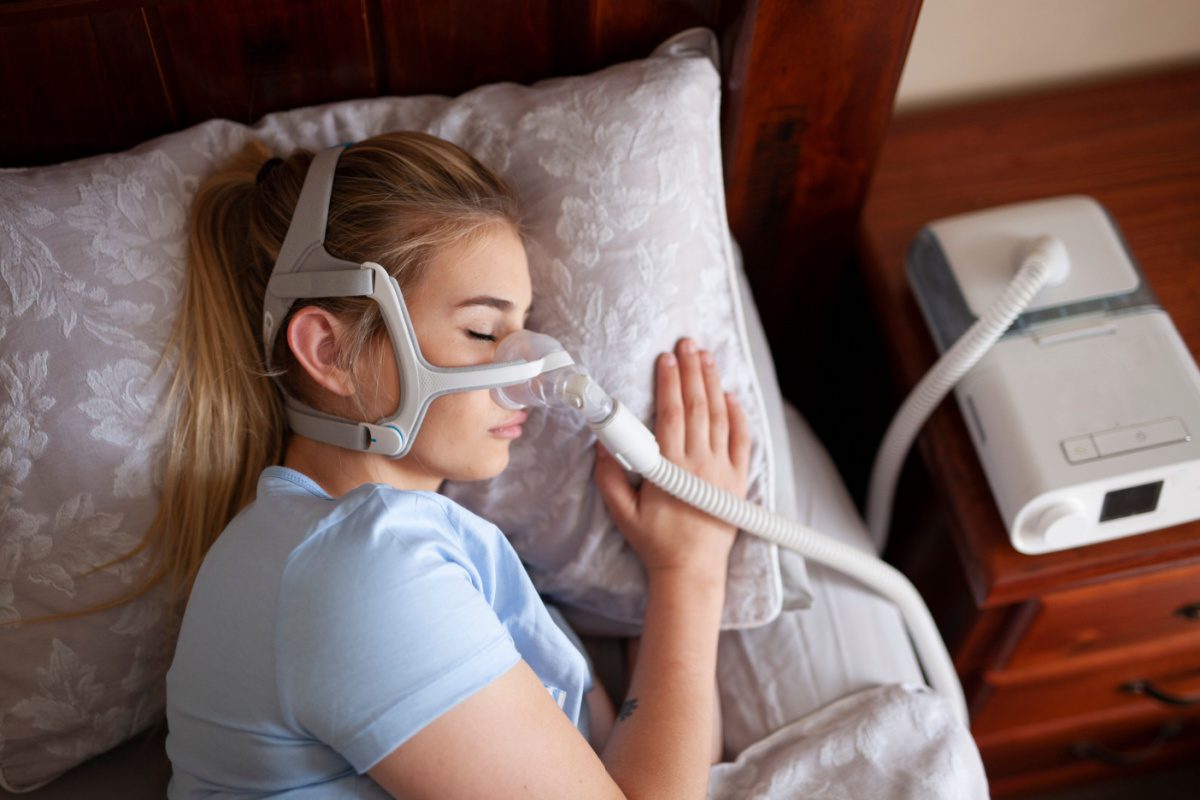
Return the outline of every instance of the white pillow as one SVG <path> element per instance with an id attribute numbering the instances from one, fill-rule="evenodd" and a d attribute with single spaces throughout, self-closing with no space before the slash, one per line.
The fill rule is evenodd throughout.
<path id="1" fill-rule="evenodd" d="M 154 415 L 167 376 L 153 373 L 175 311 L 185 263 L 187 209 L 198 183 L 255 135 L 281 154 L 297 146 L 316 148 L 393 129 L 423 129 L 461 144 L 507 178 L 525 201 L 535 293 L 533 326 L 559 337 L 607 388 L 645 418 L 650 414 L 652 356 L 689 333 L 715 352 L 727 385 L 739 394 L 756 432 L 750 498 L 772 503 L 773 464 L 761 392 L 750 357 L 724 213 L 718 128 L 719 80 L 707 56 L 714 39 L 707 31 L 665 43 L 651 59 L 616 66 L 590 76 L 484 87 L 454 99 L 427 97 L 360 100 L 273 114 L 251 128 L 218 119 L 123 152 L 44 168 L 0 171 L 0 574 L 0 621 L 14 621 L 86 607 L 128 589 L 142 559 L 84 576 L 91 567 L 127 551 L 140 539 L 154 512 L 165 422 Z M 120 608 L 62 621 L 5 629 L 0 664 L 0 786 L 30 789 L 158 719 L 174 635 L 157 591 Z M 644 590 L 640 566 L 606 518 L 591 482 L 590 437 L 575 419 L 533 415 L 513 451 L 513 468 L 492 482 L 448 487 L 449 494 L 506 528 L 543 592 L 621 625 L 637 625 Z M 778 556 L 773 546 L 742 536 L 733 551 L 725 626 L 752 627 L 774 618 L 781 604 Z"/>
<path id="2" fill-rule="evenodd" d="M 489 95 L 488 147 L 473 149 L 510 180 L 526 205 L 534 299 L 530 327 L 556 336 L 605 388 L 646 421 L 652 419 L 653 359 L 688 334 L 715 353 L 726 386 L 742 398 L 756 433 L 750 478 L 752 499 L 771 505 L 774 460 L 762 400 L 749 348 L 724 205 L 719 134 L 719 75 L 701 50 L 677 41 L 671 55 L 605 70 L 601 89 L 589 77 L 539 84 L 535 106 L 528 89 L 510 85 L 489 87 L 470 94 Z M 612 525 L 591 479 L 594 439 L 578 414 L 536 413 L 512 447 L 510 468 L 491 481 L 447 485 L 444 492 L 502 528 L 520 553 L 540 591 L 557 602 L 578 607 L 615 624 L 595 627 L 635 632 L 644 612 L 645 582 L 639 560 Z M 731 557 L 724 627 L 753 627 L 774 618 L 781 604 L 776 548 L 742 535 Z M 463 128 L 477 121 L 454 112 L 433 125 L 433 133 L 473 144 Z M 494 148 L 506 134 L 514 138 L 502 148 Z"/>

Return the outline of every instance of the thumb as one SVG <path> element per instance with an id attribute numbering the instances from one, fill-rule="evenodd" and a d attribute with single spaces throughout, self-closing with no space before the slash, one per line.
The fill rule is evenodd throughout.
<path id="1" fill-rule="evenodd" d="M 610 514 L 619 525 L 630 522 L 637 517 L 637 493 L 630 485 L 621 466 L 601 444 L 596 443 L 596 459 L 594 478 L 603 500 Z"/>

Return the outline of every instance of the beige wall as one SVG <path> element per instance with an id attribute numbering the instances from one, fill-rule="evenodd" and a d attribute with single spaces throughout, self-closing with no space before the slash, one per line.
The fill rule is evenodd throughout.
<path id="1" fill-rule="evenodd" d="M 897 110 L 951 103 L 972 98 L 1077 81 L 1118 73 L 1141 71 L 1183 62 L 1200 62 L 1200 0 L 924 0 L 897 96 Z"/>

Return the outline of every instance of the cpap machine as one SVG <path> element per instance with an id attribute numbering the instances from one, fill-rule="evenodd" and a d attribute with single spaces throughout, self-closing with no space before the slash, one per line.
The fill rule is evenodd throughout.
<path id="1" fill-rule="evenodd" d="M 1200 517 L 1200 374 L 1186 346 L 1149 287 L 1107 212 L 1089 196 L 1066 196 L 994 208 L 935 221 L 921 230 L 908 252 L 908 279 L 944 361 L 960 361 L 952 377 L 956 397 L 1014 548 L 1028 555 L 1060 550 L 1164 528 Z M 1017 265 L 1045 262 L 1045 279 L 1036 283 L 1017 272 Z M 886 520 L 886 507 L 874 508 L 873 531 L 878 537 Z"/>

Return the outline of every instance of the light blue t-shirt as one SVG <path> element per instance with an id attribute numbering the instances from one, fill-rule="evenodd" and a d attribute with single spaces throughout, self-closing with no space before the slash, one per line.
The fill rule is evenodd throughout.
<path id="1" fill-rule="evenodd" d="M 425 726 L 524 659 L 572 721 L 579 725 L 584 694 L 592 685 L 586 660 L 552 619 L 511 546 L 498 529 L 440 494 L 367 484 L 335 500 L 300 472 L 274 466 L 261 473 L 256 500 L 233 520 L 207 554 L 190 597 L 167 682 L 168 754 L 174 766 L 170 798 L 267 796 L 291 798 L 388 797 L 364 772 Z M 480 731 L 480 737 L 503 735 L 503 731 Z"/>

